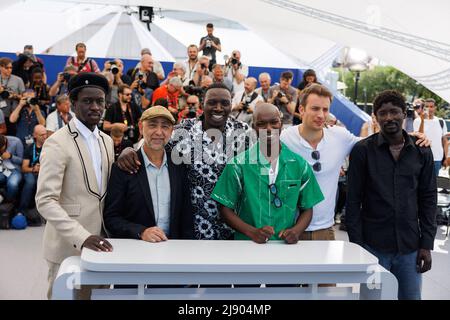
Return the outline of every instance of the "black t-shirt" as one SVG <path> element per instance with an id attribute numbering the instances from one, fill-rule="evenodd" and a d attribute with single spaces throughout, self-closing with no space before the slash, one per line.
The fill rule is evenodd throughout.
<path id="1" fill-rule="evenodd" d="M 211 60 L 215 61 L 216 59 L 216 53 L 217 49 L 212 46 L 211 47 L 207 47 L 205 44 L 205 47 L 203 49 L 203 55 L 207 56 L 210 55 L 211 55 Z M 219 38 L 212 36 L 207 35 L 207 36 L 201 38 L 200 43 L 200 45 L 203 41 L 204 40 L 208 40 L 212 41 L 217 45 L 219 45 L 221 43 Z"/>
<path id="2" fill-rule="evenodd" d="M 29 162 L 29 166 L 30 168 L 39 163 L 39 159 L 42 148 L 37 148 L 34 142 L 33 144 L 29 145 L 25 148 L 23 160 L 27 159 L 31 162 Z"/>
<path id="3" fill-rule="evenodd" d="M 139 131 L 138 124 L 141 114 L 140 109 L 132 102 L 128 107 L 125 113 L 123 114 L 121 106 L 119 101 L 109 107 L 106 111 L 104 120 L 109 122 L 113 124 L 114 123 L 125 123 L 129 126 L 134 126 L 134 136 L 130 139 L 133 143 L 137 142 L 139 135 Z M 124 135 L 128 138 L 130 136 L 127 130 Z"/>

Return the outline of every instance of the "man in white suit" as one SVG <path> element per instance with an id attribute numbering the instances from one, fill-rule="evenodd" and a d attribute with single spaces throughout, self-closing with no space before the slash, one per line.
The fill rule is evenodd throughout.
<path id="1" fill-rule="evenodd" d="M 71 79 L 68 85 L 70 98 L 74 109 L 75 117 L 64 127 L 54 133 L 43 145 L 40 161 L 40 172 L 37 185 L 36 202 L 38 211 L 47 221 L 43 238 L 44 256 L 49 265 L 49 271 L 48 278 L 49 282 L 48 299 L 52 294 L 52 287 L 62 261 L 69 256 L 80 255 L 82 247 L 98 251 L 112 251 L 112 245 L 101 236 L 102 232 L 102 215 L 108 180 L 114 158 L 114 151 L 112 138 L 99 131 L 97 127 L 105 107 L 105 97 L 109 89 L 108 81 L 104 76 L 93 73 L 81 73 Z M 77 293 L 78 298 L 85 299 L 90 297 L 90 289 L 82 287 Z"/>

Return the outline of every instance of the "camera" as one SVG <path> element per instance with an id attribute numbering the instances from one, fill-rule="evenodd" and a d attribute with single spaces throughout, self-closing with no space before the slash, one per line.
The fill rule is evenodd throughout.
<path id="1" fill-rule="evenodd" d="M 111 68 L 111 73 L 115 75 L 119 73 L 119 68 L 117 66 L 113 65 Z"/>
<path id="2" fill-rule="evenodd" d="M 143 74 L 140 70 L 138 73 L 138 84 L 141 89 L 145 89 L 147 88 L 147 84 L 143 81 L 144 77 L 144 72 Z"/>
<path id="3" fill-rule="evenodd" d="M 37 105 L 38 103 L 38 99 L 34 97 L 29 97 L 31 98 L 27 98 L 27 104 L 32 105 Z"/>
<path id="4" fill-rule="evenodd" d="M 69 82 L 69 81 L 71 77 L 71 76 L 68 72 L 63 72 L 62 74 L 64 83 L 65 82 Z"/>
<path id="5" fill-rule="evenodd" d="M 5 100 L 9 98 L 10 96 L 10 92 L 6 90 L 4 90 L 0 93 L 0 97 Z"/>
<path id="6" fill-rule="evenodd" d="M 207 48 L 211 48 L 212 46 L 212 41 L 209 37 L 205 39 L 206 41 L 205 47 Z"/>
<path id="7" fill-rule="evenodd" d="M 133 139 L 135 138 L 134 126 L 130 125 L 132 126 L 128 126 L 127 131 L 127 137 L 132 140 Z"/>
<path id="8" fill-rule="evenodd" d="M 233 53 L 233 57 L 231 59 L 231 64 L 240 66 L 241 64 L 237 58 L 236 57 L 236 53 Z"/>
<path id="9" fill-rule="evenodd" d="M 191 85 L 187 85 L 189 86 L 184 86 L 183 88 L 186 93 L 190 95 L 202 96 L 204 92 L 204 88 Z"/>
<path id="10" fill-rule="evenodd" d="M 196 118 L 197 112 L 197 111 L 195 107 L 190 107 L 186 116 L 186 117 L 190 119 L 195 118 Z"/>
<path id="11" fill-rule="evenodd" d="M 411 103 L 407 102 L 409 103 L 406 103 L 406 114 L 407 118 L 409 118 L 414 119 L 415 117 L 415 113 L 414 115 L 415 111 L 414 107 Z"/>
<path id="12" fill-rule="evenodd" d="M 250 104 L 252 100 L 251 101 L 251 96 L 246 96 L 243 101 L 243 106 L 242 110 L 246 112 L 248 111 L 249 105 Z"/>
<path id="13" fill-rule="evenodd" d="M 277 98 L 280 99 L 283 97 L 286 97 L 286 94 L 284 93 L 285 92 L 279 91 L 277 95 Z"/>

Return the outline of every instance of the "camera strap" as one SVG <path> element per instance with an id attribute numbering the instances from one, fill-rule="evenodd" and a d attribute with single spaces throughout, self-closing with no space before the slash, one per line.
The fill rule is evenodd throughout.
<path id="1" fill-rule="evenodd" d="M 5 84 L 3 84 L 3 80 L 4 80 L 0 75 L 0 82 L 3 88 L 6 90 L 9 82 L 11 78 L 11 76 L 7 79 Z"/>
<path id="2" fill-rule="evenodd" d="M 252 95 L 251 96 L 250 104 L 252 102 L 257 98 L 258 94 L 258 93 L 254 91 Z M 244 92 L 241 98 L 241 102 L 243 101 L 245 96 L 246 96 L 245 92 Z"/>

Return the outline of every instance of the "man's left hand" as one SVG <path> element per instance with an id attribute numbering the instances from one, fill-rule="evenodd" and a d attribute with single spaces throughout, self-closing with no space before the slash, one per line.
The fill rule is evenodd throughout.
<path id="1" fill-rule="evenodd" d="M 432 265 L 432 259 L 430 250 L 424 249 L 419 249 L 417 257 L 417 272 L 422 273 L 424 273 L 430 270 Z"/>
<path id="2" fill-rule="evenodd" d="M 283 239 L 288 244 L 296 244 L 298 241 L 300 236 L 299 232 L 294 229 L 295 228 L 289 228 L 291 229 L 286 229 L 281 231 L 279 234 L 279 238 Z"/>

